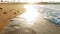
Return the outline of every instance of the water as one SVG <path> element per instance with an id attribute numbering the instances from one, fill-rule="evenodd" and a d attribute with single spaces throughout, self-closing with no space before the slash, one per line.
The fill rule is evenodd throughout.
<path id="1" fill-rule="evenodd" d="M 34 11 L 32 11 L 32 9 L 31 10 L 33 13 L 30 13 L 29 14 L 27 13 L 27 15 L 24 13 L 25 14 L 19 15 L 17 17 L 13 18 L 13 19 L 9 20 L 10 22 L 9 23 L 5 30 L 3 31 L 3 34 L 60 34 L 60 27 L 58 27 L 56 25 L 43 18 L 43 14 L 42 13 L 39 13 L 39 10 L 36 10 L 34 14 Z M 50 7 L 59 10 L 59 8 L 58 9 L 56 8 L 56 5 L 53 5 L 51 6 L 51 5 L 45 5 L 45 6 L 44 5 L 41 5 L 40 6 L 38 5 L 38 7 L 47 7 L 47 8 L 50 8 Z M 31 17 L 31 15 L 35 15 L 35 16 Z M 57 5 L 58 8 L 60 5 Z M 37 5 L 33 5 L 37 7 Z M 27 18 L 30 18 L 30 19 L 27 19 Z M 23 15 L 25 15 L 24 17 Z M 26 16 L 28 17 L 26 18 Z M 30 7 L 32 8 L 31 6 Z M 55 7 L 54 6 L 55 6 Z M 33 8 L 34 9 L 34 8 Z M 39 9 L 39 8 L 38 9 Z M 29 10 L 29 9 L 28 9 Z M 42 10 L 41 10 L 42 11 Z M 30 15 L 30 16 L 29 15 Z M 29 17 L 28 16 L 29 16 Z M 32 20 L 33 19 L 33 20 Z"/>

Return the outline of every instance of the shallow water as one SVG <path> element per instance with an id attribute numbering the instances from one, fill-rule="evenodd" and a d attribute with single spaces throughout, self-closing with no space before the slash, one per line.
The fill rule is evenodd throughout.
<path id="1" fill-rule="evenodd" d="M 56 25 L 46 20 L 46 19 L 44 19 L 42 13 L 39 13 L 39 11 L 36 10 L 34 10 L 34 8 L 33 8 L 33 11 L 31 10 L 32 7 L 34 7 L 32 6 L 32 7 L 31 6 L 28 6 L 31 7 L 30 9 L 32 12 L 30 13 L 30 12 L 27 12 L 21 15 L 16 16 L 16 18 L 14 18 L 8 21 L 10 21 L 7 27 L 6 27 L 6 29 L 3 31 L 3 34 L 60 34 L 60 27 L 59 27 Z M 26 10 L 29 11 L 29 9 L 28 10 L 26 9 Z M 32 15 L 34 15 L 33 17 Z M 35 12 L 34 11 L 35 11 Z M 33 12 L 33 13 L 32 13 Z M 30 18 L 30 19 L 29 19 Z"/>

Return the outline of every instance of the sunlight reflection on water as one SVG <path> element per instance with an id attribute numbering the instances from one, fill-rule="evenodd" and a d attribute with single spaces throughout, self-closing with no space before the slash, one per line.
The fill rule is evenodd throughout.
<path id="1" fill-rule="evenodd" d="M 25 5 L 24 8 L 26 9 L 24 14 L 20 15 L 23 17 L 27 20 L 27 23 L 25 23 L 31 25 L 34 24 L 34 21 L 32 24 L 32 20 L 33 22 L 38 15 L 39 17 L 39 14 L 37 10 L 34 5 L 28 4 L 30 5 Z"/>

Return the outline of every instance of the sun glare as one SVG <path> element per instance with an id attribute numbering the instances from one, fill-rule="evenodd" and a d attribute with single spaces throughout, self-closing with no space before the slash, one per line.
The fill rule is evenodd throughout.
<path id="1" fill-rule="evenodd" d="M 32 5 L 30 3 L 29 5 L 25 5 L 24 8 L 26 9 L 24 14 L 21 16 L 23 17 L 27 20 L 27 24 L 28 24 L 32 25 L 33 23 L 31 22 L 35 20 L 35 19 L 38 15 L 37 9 Z"/>

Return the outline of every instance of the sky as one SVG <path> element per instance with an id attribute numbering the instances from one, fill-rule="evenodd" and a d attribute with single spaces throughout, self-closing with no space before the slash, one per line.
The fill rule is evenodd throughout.
<path id="1" fill-rule="evenodd" d="M 17 1 L 24 2 L 42 2 L 40 1 L 47 2 L 60 2 L 60 0 L 13 0 L 15 1 L 19 2 Z M 2 0 L 5 1 L 14 1 L 12 0 Z"/>
<path id="2" fill-rule="evenodd" d="M 60 0 L 19 0 L 22 2 L 42 2 L 40 1 L 47 2 L 53 1 L 56 2 L 60 2 Z"/>

